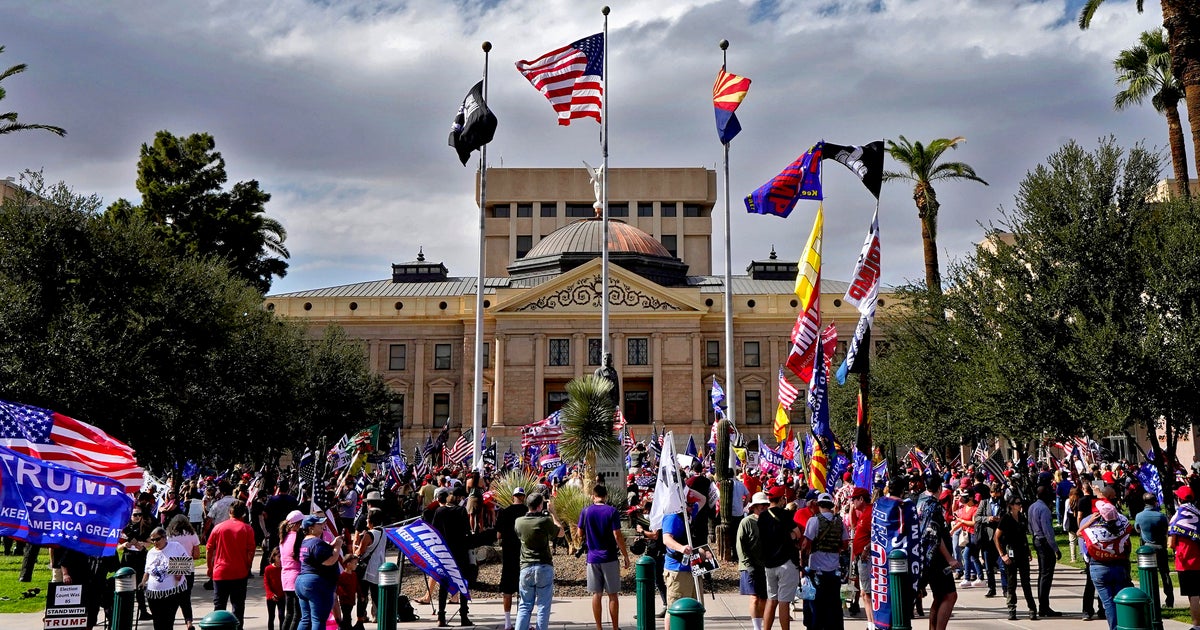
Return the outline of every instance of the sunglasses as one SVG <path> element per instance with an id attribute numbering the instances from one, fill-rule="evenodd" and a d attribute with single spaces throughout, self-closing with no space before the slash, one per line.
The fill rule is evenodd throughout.
<path id="1" fill-rule="evenodd" d="M 153 543 L 153 542 L 157 542 L 163 539 L 161 538 L 163 537 L 152 537 L 148 539 L 150 540 L 149 541 Z"/>
<path id="2" fill-rule="evenodd" d="M 131 516 L 136 517 L 141 517 L 143 513 L 139 513 L 135 512 L 136 513 L 132 513 Z"/>

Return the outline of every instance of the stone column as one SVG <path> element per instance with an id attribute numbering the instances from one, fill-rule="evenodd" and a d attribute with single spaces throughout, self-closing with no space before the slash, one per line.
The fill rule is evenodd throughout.
<path id="1" fill-rule="evenodd" d="M 768 365 L 778 368 L 783 364 L 780 354 L 780 350 L 781 342 L 786 338 L 778 336 L 772 336 L 768 338 Z M 772 396 L 769 397 L 772 403 L 769 407 L 764 406 L 764 423 L 767 416 L 766 409 L 770 409 L 770 417 L 773 421 L 775 410 L 777 410 L 779 402 L 778 397 L 778 385 L 772 389 Z"/>
<path id="2" fill-rule="evenodd" d="M 651 336 L 650 350 L 651 354 L 652 376 L 652 391 L 651 395 L 652 423 L 657 424 L 662 422 L 662 411 L 663 403 L 662 392 L 663 374 L 662 370 L 663 336 L 662 332 L 654 332 Z"/>
<path id="3" fill-rule="evenodd" d="M 504 413 L 505 375 L 504 357 L 506 336 L 496 332 L 494 353 L 492 359 L 494 367 L 494 390 L 492 403 L 494 410 L 491 420 L 493 424 L 505 425 Z"/>
<path id="4" fill-rule="evenodd" d="M 572 352 L 572 362 L 574 369 L 574 377 L 579 378 L 585 376 L 585 369 L 587 362 L 587 343 L 585 333 L 572 333 L 571 354 Z"/>
<path id="5" fill-rule="evenodd" d="M 692 359 L 691 363 L 693 368 L 692 383 L 693 394 L 690 396 L 693 402 L 692 411 L 692 421 L 698 421 L 702 423 L 706 421 L 704 406 L 706 396 L 704 390 L 702 367 L 703 363 L 701 334 L 693 332 L 690 336 L 692 343 Z"/>
<path id="6" fill-rule="evenodd" d="M 535 371 L 533 387 L 534 395 L 534 418 L 543 418 L 547 415 L 545 411 L 545 385 L 544 380 L 545 366 L 547 361 L 546 338 L 545 333 L 537 333 L 533 336 L 535 341 L 534 350 L 534 361 Z"/>
<path id="7" fill-rule="evenodd" d="M 426 342 L 413 342 L 414 349 L 413 366 L 413 384 L 412 388 L 413 404 L 414 427 L 432 427 L 431 418 L 425 416 L 426 400 L 425 375 L 425 354 Z"/>

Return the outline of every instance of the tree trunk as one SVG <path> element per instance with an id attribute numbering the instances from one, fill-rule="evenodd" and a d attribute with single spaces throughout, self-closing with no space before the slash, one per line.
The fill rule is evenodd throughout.
<path id="1" fill-rule="evenodd" d="M 1161 4 L 1164 26 L 1167 32 L 1172 62 L 1172 72 L 1184 88 L 1189 122 L 1192 136 L 1194 157 L 1197 161 L 1197 172 L 1200 177 L 1200 4 L 1192 0 L 1163 0 Z"/>
<path id="2" fill-rule="evenodd" d="M 927 289 L 932 295 L 941 295 L 939 264 L 936 241 L 936 221 L 938 209 L 935 193 L 930 184 L 918 185 L 914 191 L 914 198 L 920 219 Z"/>
<path id="3" fill-rule="evenodd" d="M 1168 121 L 1169 135 L 1169 141 L 1175 178 L 1182 198 L 1190 198 L 1190 184 L 1186 151 L 1186 142 L 1178 110 L 1177 102 L 1165 108 L 1164 113 Z"/>
<path id="4" fill-rule="evenodd" d="M 597 481 L 597 458 L 594 451 L 588 451 L 585 457 L 584 476 L 584 491 L 587 496 L 591 496 L 592 490 L 595 486 Z"/>

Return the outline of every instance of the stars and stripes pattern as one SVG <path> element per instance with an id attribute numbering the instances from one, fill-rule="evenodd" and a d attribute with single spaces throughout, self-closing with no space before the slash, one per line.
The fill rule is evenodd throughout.
<path id="1" fill-rule="evenodd" d="M 451 448 L 446 451 L 445 460 L 446 463 L 460 463 L 473 455 L 472 433 L 473 429 L 466 429 L 459 437 Z"/>
<path id="2" fill-rule="evenodd" d="M 782 368 L 780 368 L 778 376 L 778 392 L 780 404 L 787 408 L 791 408 L 794 404 L 799 395 L 799 390 L 788 381 Z"/>
<path id="3" fill-rule="evenodd" d="M 43 408 L 4 401 L 0 401 L 0 445 L 22 454 L 64 466 L 77 471 L 111 478 L 121 483 L 128 492 L 136 492 L 143 486 L 144 471 L 137 464 L 133 449 L 92 425 Z"/>
<path id="4" fill-rule="evenodd" d="M 522 427 L 522 448 L 527 451 L 532 446 L 555 443 L 562 439 L 563 432 L 561 425 L 561 410 L 554 412 L 542 420 Z"/>
<path id="5" fill-rule="evenodd" d="M 547 98 L 557 113 L 559 125 L 568 125 L 576 118 L 592 118 L 600 123 L 603 98 L 603 64 L 605 40 L 603 33 L 597 33 L 545 54 L 532 61 L 523 60 L 516 62 L 516 67 L 527 80 Z"/>

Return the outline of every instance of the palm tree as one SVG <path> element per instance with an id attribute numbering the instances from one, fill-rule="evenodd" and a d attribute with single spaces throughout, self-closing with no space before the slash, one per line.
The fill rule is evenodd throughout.
<path id="1" fill-rule="evenodd" d="M 1167 118 L 1170 146 L 1175 178 L 1182 196 L 1190 196 L 1186 143 L 1177 105 L 1184 95 L 1182 87 L 1171 71 L 1171 62 L 1167 43 L 1163 29 L 1154 29 L 1142 33 L 1137 46 L 1120 52 L 1114 62 L 1114 66 L 1118 73 L 1117 84 L 1126 87 L 1114 97 L 1114 109 L 1121 110 L 1135 104 L 1142 104 L 1149 96 L 1152 106 Z"/>
<path id="2" fill-rule="evenodd" d="M 620 444 L 614 433 L 614 419 L 615 411 L 610 395 L 612 384 L 606 379 L 592 375 L 572 379 L 566 386 L 568 399 L 562 409 L 561 424 L 564 436 L 559 444 L 559 452 L 564 461 L 585 462 L 585 488 L 590 488 L 595 484 L 598 457 L 616 458 L 620 455 Z"/>
<path id="3" fill-rule="evenodd" d="M 1200 3 L 1195 0 L 1161 0 L 1163 23 L 1169 45 L 1172 73 L 1183 90 L 1193 143 L 1193 151 L 1197 164 L 1197 172 L 1200 173 Z M 1078 22 L 1081 29 L 1087 29 L 1097 10 L 1104 0 L 1087 0 L 1081 11 Z M 1143 11 L 1143 0 L 1137 0 L 1136 7 L 1139 13 Z"/>
<path id="4" fill-rule="evenodd" d="M 67 133 L 63 128 L 51 125 L 18 123 L 16 112 L 0 113 L 0 135 L 12 133 L 19 131 L 38 129 L 49 131 L 59 136 L 63 136 Z M 26 64 L 17 64 L 0 73 L 0 81 L 25 71 L 27 67 Z M 0 101 L 4 98 L 6 93 L 4 88 L 0 85 Z M 0 54 L 4 51 L 5 46 L 0 46 Z"/>
<path id="5" fill-rule="evenodd" d="M 908 168 L 907 172 L 884 171 L 883 181 L 902 179 L 914 182 L 913 197 L 921 223 L 921 231 L 923 246 L 927 288 L 934 295 L 941 295 L 940 276 L 936 239 L 938 213 L 940 205 L 936 197 L 936 192 L 932 185 L 934 181 L 949 179 L 966 179 L 987 185 L 986 181 L 978 177 L 970 165 L 960 162 L 937 162 L 946 150 L 954 148 L 966 139 L 960 136 L 951 139 L 941 138 L 931 141 L 927 147 L 920 142 L 910 142 L 901 134 L 898 143 L 887 140 L 887 151 L 893 159 Z"/>

